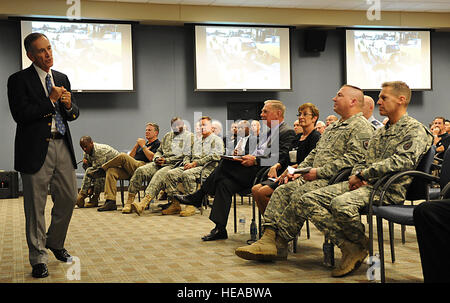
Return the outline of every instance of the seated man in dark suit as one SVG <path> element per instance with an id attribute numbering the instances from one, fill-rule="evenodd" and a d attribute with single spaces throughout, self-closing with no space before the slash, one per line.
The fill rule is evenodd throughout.
<path id="1" fill-rule="evenodd" d="M 250 134 L 250 130 L 251 124 L 246 120 L 241 120 L 238 124 L 238 130 L 237 134 L 236 141 L 237 142 L 231 155 L 246 155 L 250 153 L 250 149 L 251 145 L 254 149 L 256 147 L 257 137 L 253 135 Z"/>
<path id="2" fill-rule="evenodd" d="M 296 133 L 284 122 L 284 117 L 285 107 L 281 101 L 275 100 L 267 100 L 262 110 L 261 118 L 270 129 L 265 136 L 260 136 L 260 142 L 253 152 L 233 160 L 223 159 L 217 167 L 198 191 L 189 195 L 175 195 L 174 198 L 183 204 L 193 205 L 197 207 L 201 206 L 203 198 L 206 194 L 214 195 L 214 200 L 211 212 L 209 217 L 216 225 L 207 236 L 202 237 L 202 240 L 209 241 L 227 238 L 226 226 L 232 201 L 232 195 L 252 186 L 255 177 L 262 167 L 271 166 L 277 162 L 282 161 L 287 161 L 290 145 Z"/>

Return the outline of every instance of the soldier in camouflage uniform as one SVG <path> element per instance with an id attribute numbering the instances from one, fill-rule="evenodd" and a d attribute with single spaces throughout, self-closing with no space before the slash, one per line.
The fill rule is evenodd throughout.
<path id="1" fill-rule="evenodd" d="M 187 164 L 186 155 L 190 155 L 193 146 L 194 138 L 191 132 L 184 130 L 184 123 L 181 118 L 176 117 L 171 120 L 172 131 L 167 133 L 164 137 L 159 148 L 155 154 L 153 162 L 138 168 L 130 180 L 128 199 L 123 211 L 125 213 L 135 212 L 140 216 L 153 198 L 154 199 L 157 195 L 164 187 L 164 179 L 168 171 L 172 169 L 178 164 L 184 165 Z M 135 195 L 139 190 L 144 180 L 151 180 L 145 191 L 145 196 L 141 202 L 134 202 Z"/>
<path id="2" fill-rule="evenodd" d="M 289 230 L 289 225 L 294 223 L 294 217 L 309 218 L 342 252 L 342 258 L 339 265 L 332 271 L 332 276 L 339 277 L 346 275 L 357 269 L 367 256 L 369 243 L 364 231 L 364 226 L 360 221 L 360 210 L 367 207 L 374 183 L 388 173 L 415 169 L 422 157 L 432 145 L 432 133 L 421 123 L 407 114 L 407 107 L 410 101 L 411 91 L 405 82 L 396 81 L 383 83 L 378 102 L 381 115 L 390 117 L 386 126 L 378 129 L 369 143 L 368 154 L 364 162 L 355 165 L 348 181 L 326 187 L 299 197 L 297 206 L 290 209 L 293 213 L 290 219 L 286 219 L 286 225 L 279 230 Z M 407 186 L 412 181 L 412 177 L 406 176 L 400 179 L 389 188 L 384 200 L 384 204 L 396 204 L 403 203 L 406 195 Z"/>
<path id="3" fill-rule="evenodd" d="M 263 237 L 252 245 L 236 249 L 236 254 L 240 257 L 253 260 L 268 259 L 273 259 L 277 257 L 277 247 L 275 247 L 275 240 L 279 249 L 278 257 L 287 258 L 287 241 L 298 234 L 300 228 L 296 234 L 283 238 L 274 232 L 287 215 L 285 210 L 290 204 L 295 204 L 299 197 L 306 193 L 328 185 L 329 180 L 342 169 L 351 167 L 363 159 L 367 151 L 367 144 L 373 133 L 373 128 L 361 112 L 364 100 L 362 91 L 355 86 L 343 85 L 333 99 L 334 103 L 334 111 L 340 115 L 341 119 L 327 127 L 316 146 L 308 155 L 303 162 L 298 165 L 298 169 L 313 167 L 308 173 L 296 176 L 287 175 L 287 171 L 278 178 L 281 182 L 285 182 L 289 179 L 295 179 L 285 184 L 280 186 L 273 192 L 264 214 L 264 221 L 265 231 Z M 301 227 L 305 221 L 300 219 L 296 223 Z M 273 245 L 266 249 L 266 242 Z"/>
<path id="4" fill-rule="evenodd" d="M 212 132 L 211 124 L 212 126 L 211 117 L 204 116 L 200 119 L 202 136 L 200 140 L 195 140 L 192 154 L 182 162 L 189 162 L 182 167 L 178 167 L 171 170 L 167 173 L 165 183 L 165 191 L 170 199 L 173 195 L 178 193 L 177 184 L 182 183 L 185 193 L 186 194 L 193 194 L 197 189 L 197 180 L 200 176 L 204 165 L 212 161 L 216 161 L 216 163 L 207 165 L 202 174 L 204 178 L 208 177 L 217 165 L 224 150 L 223 140 Z M 167 215 L 180 213 L 181 216 L 191 216 L 195 214 L 195 207 L 191 205 L 187 206 L 185 210 L 181 211 L 180 203 L 177 201 L 173 201 L 169 207 L 161 212 Z"/>
<path id="5" fill-rule="evenodd" d="M 76 205 L 80 208 L 87 207 L 93 207 L 97 206 L 100 193 L 104 190 L 105 178 L 99 178 L 95 179 L 91 178 L 86 174 L 96 169 L 119 154 L 119 152 L 110 146 L 105 144 L 95 143 L 90 136 L 84 136 L 80 138 L 80 146 L 84 152 L 83 159 L 83 167 L 87 172 L 83 178 L 81 188 L 78 194 Z M 93 195 L 88 203 L 85 204 L 85 200 L 88 196 L 88 192 L 93 185 Z"/>

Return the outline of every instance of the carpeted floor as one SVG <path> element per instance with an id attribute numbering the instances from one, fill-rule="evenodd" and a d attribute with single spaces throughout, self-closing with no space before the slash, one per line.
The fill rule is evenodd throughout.
<path id="1" fill-rule="evenodd" d="M 75 208 L 66 241 L 65 247 L 77 262 L 70 264 L 59 262 L 50 252 L 48 267 L 51 276 L 43 279 L 32 279 L 25 234 L 25 227 L 23 207 L 23 197 L 16 199 L 0 199 L 0 283 L 128 283 L 132 282 L 155 283 L 352 283 L 368 283 L 367 273 L 370 265 L 364 264 L 354 273 L 346 277 L 337 279 L 330 276 L 330 269 L 322 264 L 323 256 L 322 249 L 323 235 L 311 224 L 311 237 L 307 240 L 304 228 L 298 242 L 297 253 L 290 253 L 287 261 L 262 263 L 240 259 L 234 253 L 235 248 L 244 245 L 250 237 L 249 228 L 252 216 L 252 208 L 246 199 L 242 206 L 238 198 L 238 216 L 244 214 L 246 218 L 246 234 L 234 233 L 233 210 L 230 214 L 228 226 L 229 239 L 204 243 L 200 238 L 215 226 L 208 218 L 210 208 L 191 217 L 165 216 L 148 210 L 140 217 L 135 214 L 126 215 L 121 213 L 121 204 L 118 196 L 118 211 L 98 212 L 95 208 L 85 209 Z M 413 227 L 406 227 L 406 244 L 402 244 L 400 238 L 400 227 L 396 226 L 396 262 L 391 264 L 387 232 L 385 236 L 386 266 L 386 274 L 387 282 L 423 282 L 415 231 Z M 46 211 L 47 226 L 49 225 L 52 203 L 49 196 Z M 335 248 L 336 259 L 340 258 L 339 249 Z"/>

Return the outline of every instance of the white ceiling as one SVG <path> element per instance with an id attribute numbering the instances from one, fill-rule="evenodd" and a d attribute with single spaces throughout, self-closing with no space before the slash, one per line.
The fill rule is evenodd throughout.
<path id="1" fill-rule="evenodd" d="M 395 1 L 391 0 L 386 1 L 384 0 L 90 0 L 93 1 L 124 2 L 137 3 L 168 4 L 191 5 L 220 6 L 251 7 L 263 7 L 286 8 L 313 9 L 348 10 L 366 10 L 373 5 L 375 1 L 381 1 L 381 11 L 391 11 L 436 12 L 450 12 L 450 0 L 399 0 Z"/>

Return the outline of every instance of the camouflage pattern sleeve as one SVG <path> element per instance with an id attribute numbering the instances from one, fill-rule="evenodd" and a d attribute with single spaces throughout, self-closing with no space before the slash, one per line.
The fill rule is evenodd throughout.
<path id="1" fill-rule="evenodd" d="M 361 171 L 361 175 L 366 179 L 379 178 L 390 172 L 410 170 L 415 169 L 422 157 L 428 150 L 431 147 L 433 138 L 430 132 L 419 122 L 411 119 L 404 123 L 398 126 L 398 134 L 389 136 L 386 140 L 387 136 L 379 136 L 370 142 L 368 161 L 372 162 L 366 168 Z M 382 148 L 384 159 L 376 159 L 375 151 L 377 146 Z M 385 137 L 384 144 L 380 141 Z"/>
<path id="2" fill-rule="evenodd" d="M 208 137 L 209 141 L 206 145 L 207 146 L 203 146 L 203 148 L 201 157 L 193 158 L 192 162 L 196 161 L 198 166 L 202 166 L 211 161 L 219 161 L 224 149 L 223 140 L 219 137 L 216 135 L 212 134 Z"/>
<path id="3" fill-rule="evenodd" d="M 157 150 L 155 154 L 154 155 L 153 159 L 159 158 L 163 156 L 164 152 L 164 146 L 167 146 L 168 142 L 171 144 L 171 133 L 173 132 L 169 132 L 167 133 L 166 133 L 161 141 L 160 145 Z"/>
<path id="4" fill-rule="evenodd" d="M 373 128 L 364 117 L 360 116 L 361 117 L 355 117 L 355 121 L 352 122 L 344 136 L 341 136 L 329 148 L 333 148 L 338 150 L 342 150 L 342 154 L 338 156 L 331 158 L 326 161 L 322 161 L 321 165 L 317 167 L 317 177 L 320 178 L 330 179 L 343 168 L 352 167 L 357 163 L 359 163 L 363 161 L 367 153 L 368 145 L 369 141 L 373 134 Z"/>

